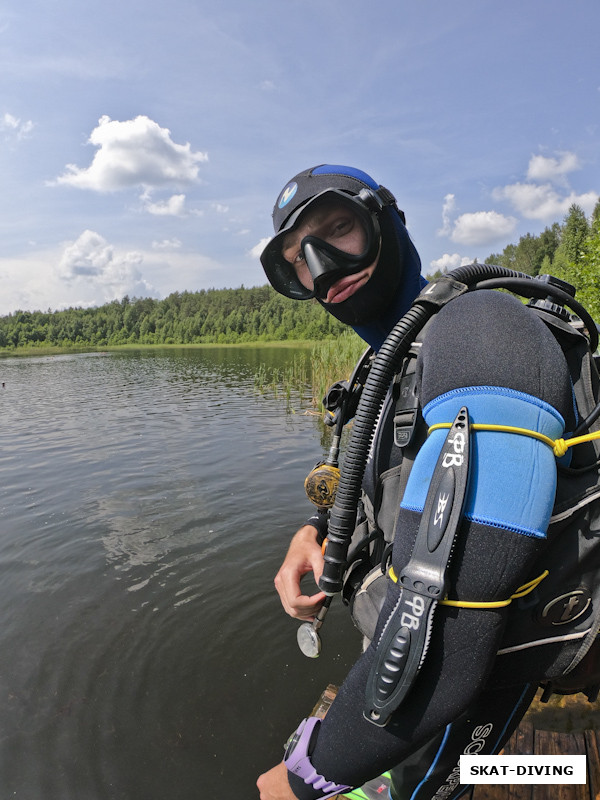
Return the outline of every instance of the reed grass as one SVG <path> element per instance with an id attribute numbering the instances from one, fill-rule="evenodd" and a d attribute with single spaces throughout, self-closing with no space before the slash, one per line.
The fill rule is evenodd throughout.
<path id="1" fill-rule="evenodd" d="M 262 364 L 255 375 L 254 388 L 261 393 L 269 392 L 277 398 L 285 399 L 288 410 L 293 411 L 293 398 L 301 405 L 308 404 L 314 408 L 321 408 L 321 402 L 327 390 L 335 381 L 348 379 L 358 359 L 365 349 L 366 345 L 353 331 L 346 332 L 336 339 L 324 340 L 314 343 L 312 349 L 294 354 L 292 361 L 285 368 L 269 370 Z"/>
<path id="2" fill-rule="evenodd" d="M 311 394 L 313 407 L 319 406 L 327 390 L 335 381 L 344 380 L 349 378 L 356 363 L 366 347 L 365 343 L 354 331 L 349 331 L 334 340 L 325 340 L 316 344 L 311 352 Z"/>
<path id="3" fill-rule="evenodd" d="M 310 391 L 309 352 L 302 352 L 294 355 L 290 364 L 283 368 L 267 369 L 264 364 L 260 365 L 254 377 L 254 389 L 262 394 L 268 391 L 276 397 L 286 399 L 287 409 L 291 411 L 292 395 L 296 397 L 300 404 L 304 403 Z"/>

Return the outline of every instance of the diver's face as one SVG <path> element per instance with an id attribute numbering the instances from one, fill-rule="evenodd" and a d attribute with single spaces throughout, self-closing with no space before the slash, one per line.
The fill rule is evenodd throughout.
<path id="1" fill-rule="evenodd" d="M 315 236 L 348 254 L 359 255 L 364 252 L 367 244 L 367 236 L 362 222 L 358 215 L 346 204 L 327 201 L 307 210 L 301 217 L 297 226 L 285 236 L 282 248 L 283 257 L 293 266 L 299 281 L 311 292 L 314 288 L 313 280 L 301 248 L 301 242 L 307 235 Z M 340 303 L 349 298 L 369 280 L 377 264 L 377 257 L 372 264 L 358 272 L 339 278 L 327 291 L 327 296 L 323 298 L 326 303 Z"/>

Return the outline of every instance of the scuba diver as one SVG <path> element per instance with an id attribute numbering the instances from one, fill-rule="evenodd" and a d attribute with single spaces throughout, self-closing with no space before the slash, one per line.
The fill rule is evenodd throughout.
<path id="1" fill-rule="evenodd" d="M 597 633 L 590 588 L 549 592 L 538 614 L 514 611 L 537 599 L 547 577 L 546 556 L 568 561 L 567 553 L 556 554 L 552 526 L 569 517 L 579 498 L 599 495 L 596 465 L 600 454 L 596 440 L 584 443 L 581 474 L 565 431 L 581 434 L 597 401 L 597 377 L 586 334 L 597 345 L 596 326 L 561 281 L 544 282 L 494 267 L 472 264 L 430 285 L 422 278 L 420 260 L 393 194 L 362 171 L 346 166 L 323 165 L 300 172 L 283 188 L 272 211 L 275 233 L 260 258 L 269 282 L 281 295 L 300 300 L 315 299 L 326 311 L 355 330 L 374 351 L 369 375 L 364 383 L 334 505 L 329 512 L 319 509 L 295 534 L 274 582 L 284 610 L 299 621 L 321 618 L 331 596 L 341 590 L 365 639 L 365 648 L 349 672 L 324 720 L 304 719 L 289 740 L 283 761 L 257 779 L 261 800 L 313 800 L 345 793 L 390 770 L 392 800 L 454 800 L 467 790 L 459 781 L 460 754 L 497 754 L 512 735 L 544 678 L 559 676 L 584 659 Z M 498 278 L 535 286 L 529 307 L 508 293 L 473 289 L 495 288 Z M 557 492 L 559 465 L 585 483 Z M 581 390 L 573 375 L 586 359 L 591 386 Z M 299 582 L 311 572 L 321 590 L 305 596 Z M 573 329 L 565 302 L 585 319 L 586 329 Z"/>

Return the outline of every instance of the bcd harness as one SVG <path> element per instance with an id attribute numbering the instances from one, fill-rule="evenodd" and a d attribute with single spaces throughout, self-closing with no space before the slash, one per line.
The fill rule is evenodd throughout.
<path id="1" fill-rule="evenodd" d="M 403 590 L 378 639 L 376 656 L 367 685 L 364 716 L 375 725 L 383 725 L 407 695 L 425 658 L 437 604 L 441 603 L 480 608 L 510 605 L 507 631 L 498 655 L 518 665 L 533 649 L 543 645 L 548 656 L 540 681 L 550 692 L 586 691 L 591 700 L 600 681 L 600 658 L 595 658 L 600 621 L 600 441 L 600 432 L 580 436 L 586 426 L 591 428 L 598 413 L 599 378 L 587 338 L 573 323 L 560 301 L 565 285 L 559 282 L 559 291 L 530 303 L 559 340 L 570 370 L 578 413 L 584 420 L 571 440 L 545 441 L 559 458 L 567 448 L 577 444 L 570 467 L 559 466 L 555 505 L 548 532 L 549 546 L 538 574 L 507 600 L 485 604 L 474 598 L 446 599 L 448 573 L 455 537 L 461 521 L 468 484 L 470 430 L 467 407 L 462 409 L 450 427 L 432 476 L 413 552 L 400 576 L 386 568 L 395 532 L 397 512 L 415 457 L 427 433 L 418 403 L 415 372 L 416 357 L 426 328 L 408 348 L 392 380 L 394 449 L 388 460 L 389 468 L 379 475 L 373 504 L 362 495 L 363 521 L 356 529 L 344 569 L 344 597 L 360 630 L 371 639 L 389 578 Z M 508 432 L 539 437 L 537 432 L 511 428 Z M 436 310 L 459 293 L 450 291 Z M 597 340 L 595 327 L 590 338 Z"/>

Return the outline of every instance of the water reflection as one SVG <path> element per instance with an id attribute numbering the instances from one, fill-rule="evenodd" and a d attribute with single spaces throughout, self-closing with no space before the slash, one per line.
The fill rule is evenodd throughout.
<path id="1" fill-rule="evenodd" d="M 0 692 L 5 701 L 0 723 L 0 783 L 4 795 L 47 800 L 186 799 L 200 795 L 253 797 L 255 773 L 281 757 L 281 743 L 300 715 L 307 713 L 326 682 L 340 679 L 358 644 L 345 628 L 343 610 L 333 608 L 322 659 L 310 663 L 296 651 L 295 625 L 282 614 L 271 583 L 292 531 L 310 512 L 302 491 L 304 475 L 328 446 L 312 417 L 286 414 L 284 404 L 252 389 L 256 366 L 284 367 L 292 351 L 215 348 L 0 360 L 4 428 L 0 467 L 0 507 L 3 522 L 0 543 Z"/>

